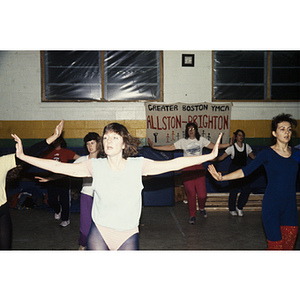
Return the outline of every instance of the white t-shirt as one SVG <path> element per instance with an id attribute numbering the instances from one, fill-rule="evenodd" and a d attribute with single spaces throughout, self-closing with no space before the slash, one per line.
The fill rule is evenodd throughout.
<path id="1" fill-rule="evenodd" d="M 244 150 L 245 144 L 246 146 L 246 152 L 247 158 L 249 154 L 253 151 L 251 147 L 247 144 L 242 143 L 242 147 L 239 147 L 237 143 L 234 144 L 236 148 L 239 152 L 243 152 Z M 225 152 L 229 155 L 227 156 L 231 156 L 231 159 L 234 159 L 235 154 L 234 147 L 233 145 L 226 148 Z"/>
<path id="2" fill-rule="evenodd" d="M 88 195 L 92 197 L 93 197 L 94 191 L 92 187 L 93 178 L 91 177 L 83 177 L 82 188 L 81 193 L 86 194 L 84 195 Z M 78 159 L 73 162 L 75 163 L 79 163 L 88 160 L 88 155 L 84 156 L 82 156 L 78 158 Z"/>
<path id="3" fill-rule="evenodd" d="M 201 137 L 200 138 L 198 141 L 195 137 L 195 139 L 189 139 L 191 138 L 185 139 L 181 139 L 174 143 L 175 148 L 184 150 L 184 156 L 193 156 L 202 155 L 203 151 L 203 148 L 207 147 L 210 143 L 210 141 L 205 138 Z"/>
<path id="4" fill-rule="evenodd" d="M 94 198 L 92 212 L 92 218 L 95 223 L 99 225 L 120 231 L 129 230 L 135 228 L 139 225 L 139 221 L 141 213 L 142 201 L 141 193 L 143 188 L 142 179 L 143 157 L 129 157 L 123 170 L 119 171 L 114 171 L 109 168 L 106 158 L 91 159 L 93 180 Z"/>
<path id="5" fill-rule="evenodd" d="M 11 169 L 15 167 L 16 167 L 15 154 L 8 154 L 10 155 L 5 155 L 1 157 L 0 158 L 0 206 L 4 205 L 7 201 L 6 193 L 5 188 L 6 184 L 6 180 L 7 172 Z"/>

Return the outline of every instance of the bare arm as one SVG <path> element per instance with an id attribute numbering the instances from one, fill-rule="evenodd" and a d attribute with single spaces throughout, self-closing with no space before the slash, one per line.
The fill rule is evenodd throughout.
<path id="1" fill-rule="evenodd" d="M 153 142 L 148 138 L 148 143 L 151 148 L 156 150 L 167 151 L 172 151 L 176 150 L 175 146 L 174 144 L 161 146 L 154 146 Z"/>
<path id="2" fill-rule="evenodd" d="M 64 120 L 62 120 L 56 127 L 54 132 L 53 135 L 52 135 L 46 139 L 47 144 L 49 145 L 57 139 L 61 134 L 63 130 L 64 122 Z"/>
<path id="3" fill-rule="evenodd" d="M 151 162 L 147 169 L 147 174 L 142 174 L 145 175 L 155 175 L 177 170 L 194 165 L 201 164 L 207 161 L 212 160 L 217 156 L 218 152 L 218 148 L 222 133 L 221 133 L 211 153 L 204 155 L 185 157 L 180 157 L 175 159 L 164 161 L 151 161 Z"/>
<path id="4" fill-rule="evenodd" d="M 223 176 L 222 175 L 221 173 L 216 171 L 215 167 L 213 165 L 209 165 L 208 168 L 208 170 L 214 179 L 218 181 L 232 180 L 242 178 L 244 177 L 244 173 L 243 173 L 242 169 L 240 169 L 238 170 Z"/>
<path id="5" fill-rule="evenodd" d="M 79 158 L 81 156 L 77 154 L 75 154 L 73 158 L 73 160 L 75 160 Z"/>
<path id="6" fill-rule="evenodd" d="M 43 183 L 59 179 L 64 178 L 65 176 L 61 174 L 54 174 L 48 177 L 44 177 L 36 176 L 34 178 L 38 180 L 39 182 Z"/>
<path id="7" fill-rule="evenodd" d="M 255 154 L 254 156 L 253 152 L 249 153 L 248 155 L 252 160 L 255 159 Z"/>
<path id="8" fill-rule="evenodd" d="M 219 149 L 223 149 L 228 148 L 228 147 L 233 145 L 235 139 L 235 135 L 233 135 L 229 143 L 220 144 L 219 147 Z M 209 143 L 208 146 L 205 147 L 209 149 L 213 149 L 213 148 L 215 144 L 211 142 L 210 141 L 210 145 Z"/>
<path id="9" fill-rule="evenodd" d="M 79 177 L 89 177 L 91 176 L 88 172 L 83 166 L 82 163 L 78 163 L 74 164 L 57 162 L 58 161 L 47 159 L 43 159 L 30 156 L 24 154 L 21 140 L 17 135 L 13 134 L 12 135 L 12 136 L 16 142 L 16 156 L 20 159 L 30 164 L 49 171 L 70 176 Z"/>
<path id="10" fill-rule="evenodd" d="M 216 158 L 213 160 L 217 162 L 222 161 L 229 156 L 225 151 L 221 156 L 216 157 Z"/>

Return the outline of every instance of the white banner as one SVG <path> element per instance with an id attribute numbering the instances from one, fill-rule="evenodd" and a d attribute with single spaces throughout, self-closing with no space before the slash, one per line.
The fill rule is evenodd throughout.
<path id="1" fill-rule="evenodd" d="M 223 134 L 222 142 L 225 143 L 229 142 L 232 103 L 220 104 L 203 102 L 205 103 L 194 103 L 190 104 L 186 103 L 161 104 L 156 102 L 157 103 L 145 103 L 147 127 L 147 138 L 150 138 L 156 146 L 171 144 L 182 138 L 185 138 L 185 128 L 187 123 L 192 122 L 197 124 L 200 135 L 211 141 L 213 143 L 215 143 L 220 132 L 224 133 Z"/>

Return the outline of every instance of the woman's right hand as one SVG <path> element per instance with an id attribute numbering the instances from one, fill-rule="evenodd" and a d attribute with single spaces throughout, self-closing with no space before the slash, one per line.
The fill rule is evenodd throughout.
<path id="1" fill-rule="evenodd" d="M 24 155 L 22 143 L 21 139 L 15 134 L 11 134 L 11 135 L 14 139 L 16 143 L 16 156 L 21 159 L 22 156 Z"/>

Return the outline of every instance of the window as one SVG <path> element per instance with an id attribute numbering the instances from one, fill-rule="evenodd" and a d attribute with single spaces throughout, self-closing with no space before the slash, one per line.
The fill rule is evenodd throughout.
<path id="1" fill-rule="evenodd" d="M 300 100 L 300 51 L 272 51 L 271 54 L 272 67 L 271 78 L 271 93 L 272 99 L 277 100 Z"/>
<path id="2" fill-rule="evenodd" d="M 162 53 L 159 51 L 45 51 L 41 53 L 42 61 L 42 101 L 148 101 L 162 101 Z"/>
<path id="3" fill-rule="evenodd" d="M 300 101 L 300 51 L 213 51 L 213 101 Z"/>

